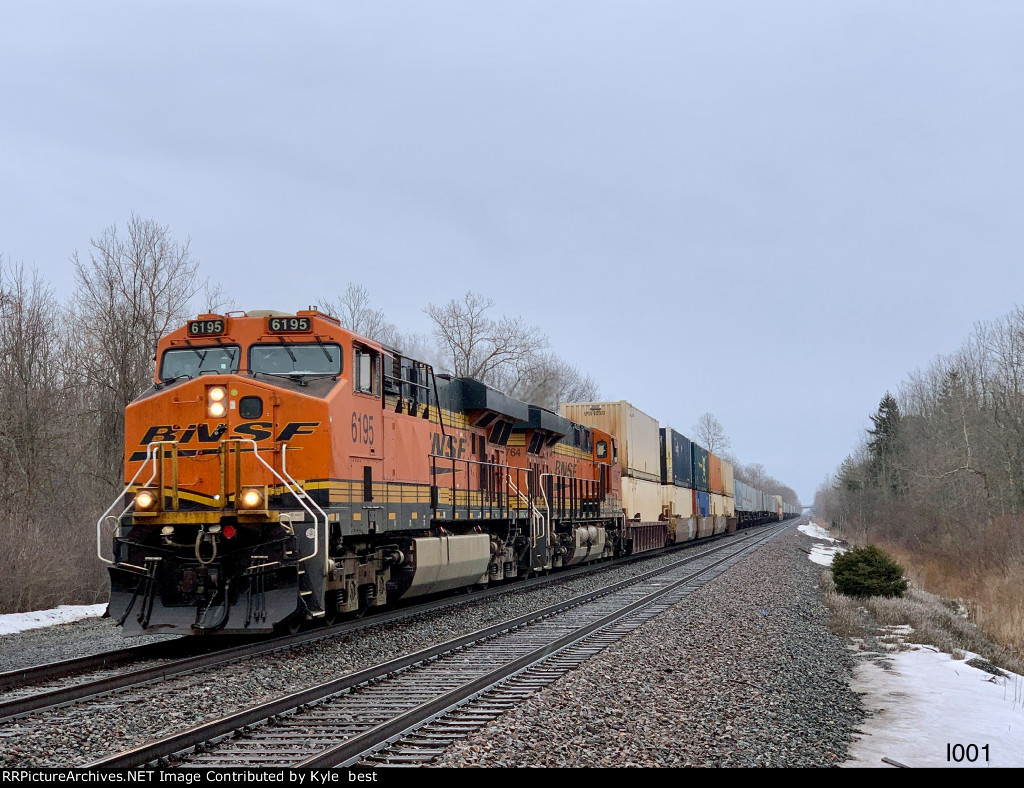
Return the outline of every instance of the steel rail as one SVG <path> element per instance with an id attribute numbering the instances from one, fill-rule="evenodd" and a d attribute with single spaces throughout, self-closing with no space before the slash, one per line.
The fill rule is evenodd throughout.
<path id="1" fill-rule="evenodd" d="M 539 576 L 466 594 L 459 593 L 390 611 L 376 613 L 365 618 L 271 639 L 264 638 L 240 645 L 221 642 L 199 642 L 194 638 L 183 637 L 176 640 L 142 645 L 0 674 L 0 690 L 12 690 L 82 672 L 105 669 L 143 660 L 174 658 L 182 651 L 195 647 L 204 649 L 204 653 L 177 658 L 172 662 L 26 695 L 0 702 L 0 721 L 15 718 L 204 669 L 335 637 L 377 625 L 390 623 L 445 608 L 483 600 L 509 592 L 527 590 L 669 554 L 722 539 L 720 535 L 699 540 L 693 540 L 606 561 L 567 568 L 551 575 Z"/>
<path id="2" fill-rule="evenodd" d="M 296 764 L 296 768 L 328 768 L 353 765 L 380 746 L 435 718 L 440 714 L 494 687 L 510 677 L 536 665 L 641 609 L 649 606 L 689 583 L 769 540 L 783 529 L 778 528 L 767 534 L 752 535 L 750 543 L 720 559 L 615 610 L 579 628 L 449 692 L 417 707 L 389 721 Z M 718 548 L 724 550 L 738 545 L 728 544 Z"/>
<path id="3" fill-rule="evenodd" d="M 431 663 L 443 655 L 461 650 L 471 644 L 521 629 L 527 625 L 547 619 L 554 615 L 645 581 L 717 552 L 742 545 L 747 545 L 738 554 L 768 538 L 763 533 L 748 531 L 737 540 L 731 539 L 673 563 L 520 616 L 398 658 L 382 664 L 351 673 L 318 685 L 259 705 L 90 763 L 86 768 L 132 768 L 165 760 L 169 757 L 229 736 L 234 733 L 355 688 L 422 664 Z M 773 528 L 768 537 L 789 526 L 780 524 L 780 528 Z M 712 567 L 706 567 L 697 574 L 709 571 Z M 729 555 L 718 564 L 735 556 Z"/>

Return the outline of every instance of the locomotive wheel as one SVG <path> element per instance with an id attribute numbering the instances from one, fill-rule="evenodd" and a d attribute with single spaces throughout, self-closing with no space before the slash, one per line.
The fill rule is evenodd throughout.
<path id="1" fill-rule="evenodd" d="M 298 609 L 285 619 L 275 624 L 274 629 L 278 634 L 287 635 L 296 635 L 302 628 L 305 619 Z"/>

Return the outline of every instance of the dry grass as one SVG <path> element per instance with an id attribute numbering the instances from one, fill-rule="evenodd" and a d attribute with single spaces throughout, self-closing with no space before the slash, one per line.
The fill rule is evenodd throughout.
<path id="1" fill-rule="evenodd" d="M 968 556 L 957 559 L 946 555 L 924 555 L 910 552 L 897 545 L 882 544 L 883 548 L 890 552 L 905 568 L 908 577 L 916 588 L 927 590 L 946 599 L 957 600 L 964 609 L 968 619 L 990 638 L 1004 646 L 1008 651 L 1024 659 L 1024 568 L 1019 565 L 1007 566 L 1003 563 L 983 563 L 979 558 Z"/>
<path id="2" fill-rule="evenodd" d="M 961 659 L 963 650 L 976 653 L 997 666 L 1024 675 L 1024 659 L 996 642 L 965 616 L 960 606 L 913 586 L 903 598 L 872 597 L 860 599 L 843 596 L 836 591 L 830 571 L 826 570 L 821 573 L 821 584 L 824 594 L 824 601 L 832 613 L 831 627 L 836 634 L 843 637 L 864 639 L 872 635 L 885 643 L 900 640 L 932 646 Z M 913 632 L 900 638 L 893 635 L 894 628 L 910 626 Z"/>

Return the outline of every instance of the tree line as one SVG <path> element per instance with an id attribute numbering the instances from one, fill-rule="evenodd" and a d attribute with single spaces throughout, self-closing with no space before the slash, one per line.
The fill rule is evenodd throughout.
<path id="1" fill-rule="evenodd" d="M 1016 616 L 1024 615 L 1024 571 L 1024 535 L 1021 530 L 1024 507 L 1024 308 L 1019 307 L 995 320 L 980 323 L 954 354 L 937 357 L 927 368 L 911 373 L 894 394 L 886 391 L 861 442 L 817 492 L 814 509 L 828 521 L 866 541 L 879 541 L 895 546 L 917 564 L 922 578 L 955 590 L 954 595 L 969 595 L 994 617 L 999 606 L 1016 608 Z M 1024 643 L 1024 620 L 1017 618 L 1017 643 Z"/>

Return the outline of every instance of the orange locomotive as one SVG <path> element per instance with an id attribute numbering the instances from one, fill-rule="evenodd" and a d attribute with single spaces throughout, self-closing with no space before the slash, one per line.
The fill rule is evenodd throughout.
<path id="1" fill-rule="evenodd" d="M 343 329 L 336 319 L 312 309 L 294 314 L 259 312 L 202 315 L 159 341 L 155 385 L 130 405 L 126 413 L 126 490 L 98 522 L 98 553 L 110 564 L 111 614 L 128 634 L 155 633 L 262 632 L 386 604 L 394 599 L 501 580 L 627 552 L 616 441 L 607 433 L 578 425 L 550 411 L 512 399 L 472 379 L 435 375 L 431 367 Z M 103 532 L 113 533 L 113 560 L 103 556 Z"/>

